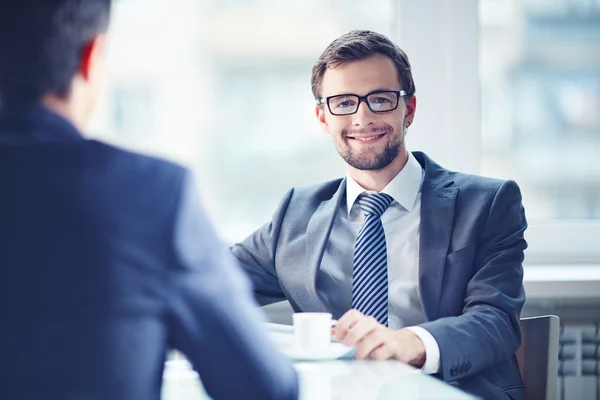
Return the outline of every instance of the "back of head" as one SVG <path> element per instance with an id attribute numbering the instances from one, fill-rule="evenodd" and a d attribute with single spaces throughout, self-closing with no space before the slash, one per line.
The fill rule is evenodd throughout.
<path id="1" fill-rule="evenodd" d="M 64 99 L 68 95 L 71 83 L 79 68 L 85 46 L 96 36 L 107 31 L 110 11 L 110 0 L 1 0 L 0 5 L 0 111 L 12 105 L 35 102 L 48 94 Z"/>

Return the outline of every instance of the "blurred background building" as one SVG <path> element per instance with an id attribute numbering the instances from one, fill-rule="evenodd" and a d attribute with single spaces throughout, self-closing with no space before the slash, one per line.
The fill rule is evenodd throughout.
<path id="1" fill-rule="evenodd" d="M 484 155 L 482 173 L 494 176 L 511 176 L 517 179 L 524 193 L 529 219 L 600 219 L 600 2 L 593 0 L 481 0 L 481 74 L 483 109 L 483 141 Z"/>

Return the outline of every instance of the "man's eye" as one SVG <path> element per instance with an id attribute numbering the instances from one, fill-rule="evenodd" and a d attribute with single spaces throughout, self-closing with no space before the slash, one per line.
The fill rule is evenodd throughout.
<path id="1" fill-rule="evenodd" d="M 372 103 L 381 104 L 391 103 L 390 99 L 383 97 L 378 97 L 374 99 L 373 98 Z"/>
<path id="2" fill-rule="evenodd" d="M 336 102 L 335 108 L 346 108 L 353 107 L 355 103 L 349 100 L 344 100 L 346 101 L 342 101 Z"/>

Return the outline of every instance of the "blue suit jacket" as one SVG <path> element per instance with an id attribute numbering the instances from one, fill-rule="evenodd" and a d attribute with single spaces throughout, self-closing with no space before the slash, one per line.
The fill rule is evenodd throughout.
<path id="1" fill-rule="evenodd" d="M 260 317 L 247 280 L 227 248 L 221 245 L 202 210 L 187 170 L 173 164 L 121 150 L 96 141 L 86 140 L 66 120 L 38 106 L 0 117 L 0 399 L 75 399 L 146 400 L 159 399 L 164 360 L 169 347 L 183 350 L 199 373 L 207 392 L 215 399 L 296 399 L 299 381 L 291 363 L 272 348 L 259 323 Z"/>
<path id="2" fill-rule="evenodd" d="M 510 398 L 524 399 L 524 390 L 514 353 L 520 345 L 519 315 L 525 299 L 522 283 L 523 273 L 522 264 L 526 243 L 523 235 L 527 225 L 518 186 L 512 181 L 504 181 L 448 171 L 420 152 L 414 152 L 415 156 L 425 171 L 422 193 L 420 240 L 419 284 L 423 308 L 428 321 L 420 326 L 431 332 L 440 346 L 440 379 L 458 384 L 467 391 L 485 398 L 502 399 Z M 310 311 L 332 311 L 316 289 L 316 277 L 340 203 L 345 200 L 345 180 L 341 179 L 315 186 L 289 190 L 270 222 L 232 249 L 253 281 L 256 298 L 262 304 L 287 299 L 295 310 Z"/>

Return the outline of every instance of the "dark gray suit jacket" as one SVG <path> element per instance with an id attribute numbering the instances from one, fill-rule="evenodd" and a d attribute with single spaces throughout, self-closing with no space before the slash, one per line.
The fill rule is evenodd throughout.
<path id="1" fill-rule="evenodd" d="M 524 251 L 527 245 L 523 235 L 527 225 L 519 189 L 515 181 L 505 181 L 447 171 L 421 152 L 414 152 L 415 157 L 426 171 L 422 189 L 419 278 L 420 293 L 427 322 L 421 325 L 434 336 L 440 346 L 440 378 L 448 382 L 455 382 L 467 391 L 485 398 L 502 399 L 524 399 L 524 389 L 514 354 L 520 344 L 519 316 L 526 297 L 522 285 Z M 311 187 L 291 189 L 284 197 L 272 220 L 241 243 L 234 246 L 231 251 L 241 262 L 253 281 L 256 298 L 262 305 L 288 299 L 295 311 L 331 311 L 316 289 L 316 277 L 339 205 L 345 198 L 345 179 L 340 179 Z"/>
<path id="2" fill-rule="evenodd" d="M 70 122 L 37 105 L 0 117 L 0 399 L 91 400 L 159 400 L 166 351 L 174 347 L 185 353 L 200 375 L 207 392 L 215 399 L 297 399 L 298 379 L 292 364 L 274 349 L 260 324 L 248 281 L 225 245 L 221 244 L 202 209 L 186 169 L 165 161 L 132 153 L 96 141 L 84 139 Z"/>

